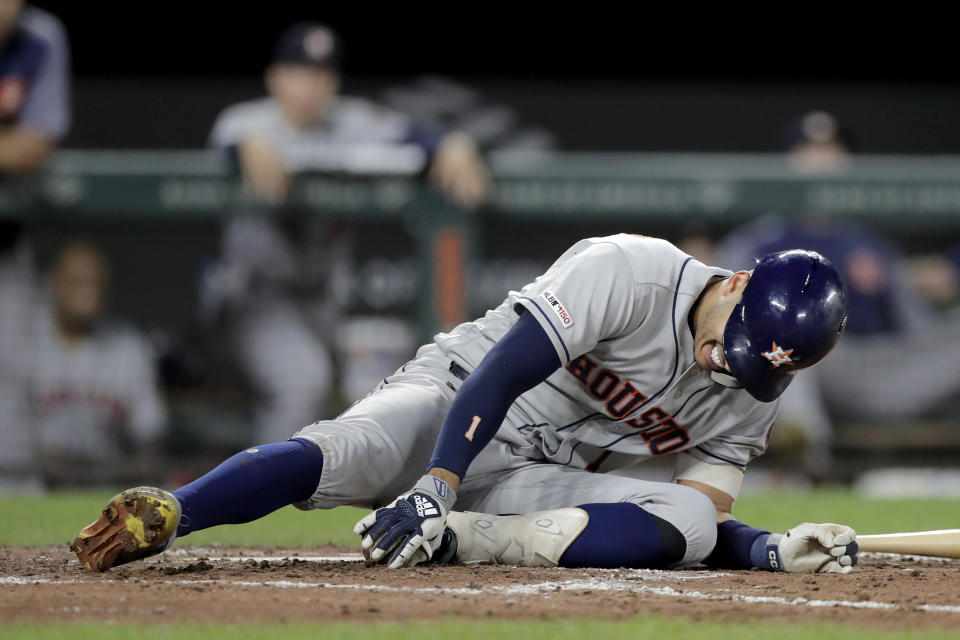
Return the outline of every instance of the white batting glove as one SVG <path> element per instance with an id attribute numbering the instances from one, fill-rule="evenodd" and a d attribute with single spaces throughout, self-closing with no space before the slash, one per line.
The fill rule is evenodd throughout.
<path id="1" fill-rule="evenodd" d="M 398 497 L 386 507 L 370 513 L 355 525 L 354 533 L 363 536 L 361 545 L 364 556 L 368 561 L 377 562 L 385 561 L 390 569 L 411 566 L 430 559 L 441 542 L 448 514 L 456 500 L 456 493 L 442 480 L 431 475 L 424 475 L 411 490 Z"/>
<path id="2" fill-rule="evenodd" d="M 789 530 L 784 534 L 771 534 L 767 542 L 767 555 L 771 569 L 793 573 L 849 573 L 857 563 L 858 548 L 855 531 L 848 526 L 829 523 L 820 524 L 804 523 Z"/>

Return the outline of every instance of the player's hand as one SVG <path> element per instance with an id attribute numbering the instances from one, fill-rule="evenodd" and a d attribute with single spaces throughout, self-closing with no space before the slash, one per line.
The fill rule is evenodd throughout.
<path id="1" fill-rule="evenodd" d="M 354 533 L 363 536 L 361 545 L 364 556 L 369 562 L 385 562 L 390 568 L 411 566 L 430 559 L 441 542 L 448 514 L 456 500 L 456 494 L 444 481 L 431 475 L 424 475 L 412 489 L 401 495 L 386 507 L 370 513 L 355 525 Z"/>
<path id="2" fill-rule="evenodd" d="M 858 548 L 855 531 L 847 526 L 829 523 L 820 524 L 804 523 L 791 529 L 785 534 L 772 534 L 768 540 L 767 547 L 771 568 L 793 573 L 849 573 L 857 563 Z"/>
<path id="3" fill-rule="evenodd" d="M 452 133 L 443 138 L 437 150 L 429 171 L 429 178 L 435 185 L 460 205 L 467 208 L 475 208 L 488 199 L 491 189 L 491 179 L 481 156 L 471 138 L 462 133 Z"/>
<path id="4" fill-rule="evenodd" d="M 244 180 L 254 196 L 259 200 L 268 204 L 275 205 L 282 203 L 286 197 L 291 179 L 275 146 L 270 140 L 254 136 L 243 141 L 238 148 L 238 157 Z"/>

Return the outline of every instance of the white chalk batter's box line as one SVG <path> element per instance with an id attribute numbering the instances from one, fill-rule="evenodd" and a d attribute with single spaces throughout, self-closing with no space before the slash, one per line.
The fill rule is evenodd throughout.
<path id="1" fill-rule="evenodd" d="M 552 593 L 560 591 L 609 591 L 677 598 L 823 608 L 833 607 L 859 609 L 918 611 L 960 614 L 960 605 L 927 605 L 907 606 L 875 601 L 813 600 L 801 597 L 760 596 L 735 593 L 714 593 L 663 586 L 648 586 L 637 582 L 671 580 L 678 581 L 699 580 L 729 576 L 725 573 L 642 570 L 605 570 L 614 575 L 609 578 L 587 578 L 504 586 L 493 585 L 479 588 L 407 587 L 361 584 L 291 581 L 287 580 L 263 581 L 207 579 L 153 580 L 139 579 L 141 583 L 172 585 L 218 585 L 260 588 L 305 589 L 323 588 L 390 593 L 406 593 L 440 595 L 540 595 L 547 600 Z M 14 576 L 0 577 L 0 585 L 32 585 L 49 584 L 66 585 L 89 584 L 126 584 L 123 580 L 59 580 Z M 297 559 L 310 562 L 333 561 L 353 562 L 363 559 L 358 556 L 294 557 L 245 556 L 204 559 L 210 562 L 280 561 Z"/>
<path id="2" fill-rule="evenodd" d="M 174 556 L 179 560 L 190 562 L 196 562 L 203 560 L 210 562 L 245 562 L 250 560 L 257 561 L 280 562 L 285 561 L 322 562 L 361 562 L 364 558 L 359 554 L 342 554 L 334 556 L 300 556 L 294 555 L 272 556 L 228 556 L 217 558 L 199 555 L 191 555 L 185 550 L 166 552 L 163 556 L 143 560 L 144 564 L 160 563 Z M 869 552 L 862 552 L 858 554 L 861 559 L 875 558 L 893 561 L 900 561 L 905 560 L 929 564 L 938 564 L 951 563 L 955 559 L 943 557 L 908 555 L 891 553 Z M 728 575 L 726 574 L 708 574 L 712 575 Z M 679 573 L 672 570 L 671 574 Z M 702 572 L 696 575 L 704 575 Z"/>

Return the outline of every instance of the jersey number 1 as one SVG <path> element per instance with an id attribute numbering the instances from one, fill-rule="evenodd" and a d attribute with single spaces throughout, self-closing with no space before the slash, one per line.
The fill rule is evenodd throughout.
<path id="1" fill-rule="evenodd" d="M 465 437 L 468 441 L 472 442 L 476 431 L 482 419 L 482 418 L 478 416 L 474 416 L 470 426 L 466 432 Z"/>

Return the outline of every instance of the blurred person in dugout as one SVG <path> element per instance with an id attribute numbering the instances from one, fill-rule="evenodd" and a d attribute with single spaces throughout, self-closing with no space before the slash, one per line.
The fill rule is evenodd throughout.
<path id="1" fill-rule="evenodd" d="M 908 261 L 893 243 L 869 229 L 826 212 L 810 212 L 802 216 L 767 215 L 735 230 L 716 247 L 716 264 L 730 269 L 749 269 L 764 254 L 797 246 L 817 251 L 828 258 L 842 272 L 849 290 L 849 317 L 844 338 L 837 346 L 837 356 L 811 369 L 811 375 L 799 376 L 782 398 L 782 405 L 773 438 L 784 445 L 802 446 L 805 465 L 813 479 L 825 477 L 830 468 L 829 447 L 832 437 L 832 417 L 883 422 L 919 416 L 958 396 L 960 378 L 960 317 L 940 317 L 927 299 L 944 302 L 957 296 L 957 269 L 960 265 L 960 251 Z M 849 167 L 853 143 L 850 135 L 834 116 L 824 112 L 810 112 L 792 123 L 787 130 L 788 162 L 796 171 L 807 174 L 828 174 Z"/>
<path id="2" fill-rule="evenodd" d="M 68 43 L 63 27 L 56 17 L 40 9 L 24 4 L 23 0 L 0 0 L 0 186 L 42 168 L 60 139 L 67 133 L 70 122 L 70 88 Z M 29 455 L 29 431 L 25 417 L 23 365 L 26 356 L 22 349 L 29 324 L 29 315 L 36 286 L 32 251 L 19 220 L 0 218 L 0 365 L 0 469 L 23 469 L 22 473 L 7 474 L 8 482 L 0 481 L 0 487 L 16 485 L 27 490 L 38 487 L 37 477 L 30 473 L 32 459 Z"/>
<path id="3" fill-rule="evenodd" d="M 151 471 L 142 465 L 153 458 L 165 432 L 166 412 L 157 387 L 154 356 L 146 339 L 133 326 L 105 316 L 110 270 L 104 254 L 93 244 L 80 240 L 68 243 L 57 253 L 47 276 L 44 294 L 35 309 L 30 346 L 31 360 L 27 377 L 27 396 L 35 456 L 46 486 L 70 486 L 117 481 L 117 476 L 99 477 L 102 472 L 139 477 Z M 120 469 L 104 460 L 130 459 L 130 469 Z"/>
<path id="4" fill-rule="evenodd" d="M 369 101 L 339 94 L 342 42 L 330 28 L 317 23 L 297 23 L 280 34 L 264 78 L 269 96 L 227 107 L 214 122 L 209 145 L 224 152 L 242 174 L 247 187 L 262 204 L 283 205 L 295 173 L 309 171 L 389 173 L 422 169 L 430 184 L 464 207 L 474 208 L 486 200 L 490 178 L 473 141 L 465 134 L 424 129 L 405 115 Z M 201 283 L 201 306 L 206 316 L 229 323 L 240 363 L 262 399 L 257 411 L 257 441 L 267 442 L 288 437 L 295 429 L 318 419 L 334 381 L 330 344 L 345 292 L 334 292 L 337 271 L 350 269 L 349 229 L 312 215 L 286 220 L 240 211 L 225 224 L 219 262 L 205 271 Z"/>

